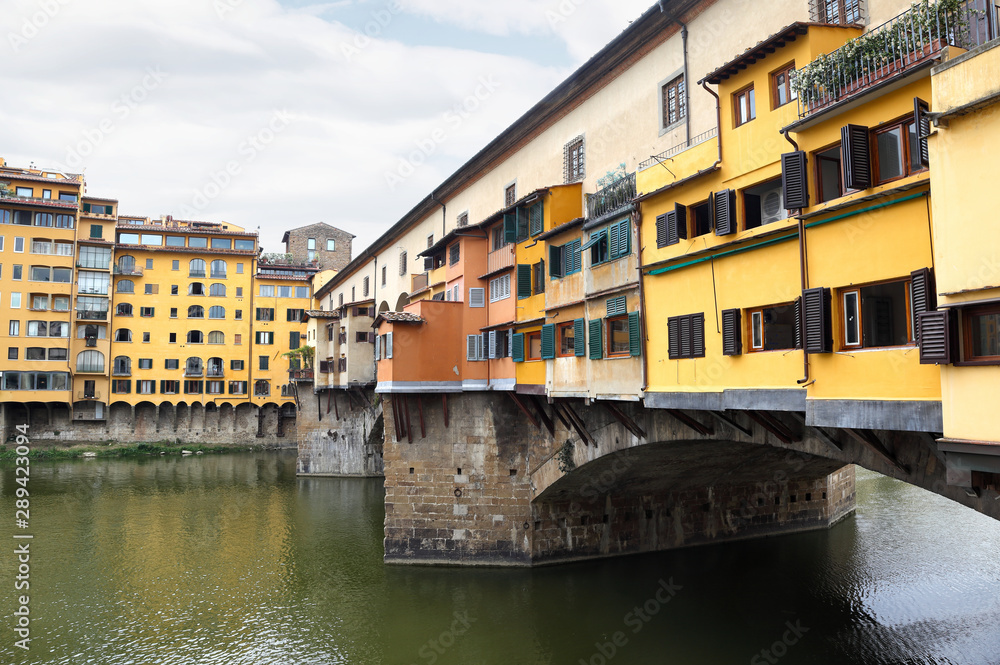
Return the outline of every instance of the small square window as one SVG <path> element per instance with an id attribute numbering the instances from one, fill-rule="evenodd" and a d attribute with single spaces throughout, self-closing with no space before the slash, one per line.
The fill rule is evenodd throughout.
<path id="1" fill-rule="evenodd" d="M 754 86 L 751 85 L 743 89 L 733 95 L 734 105 L 734 125 L 738 127 L 751 121 L 756 118 L 755 103 L 755 95 Z"/>
<path id="2" fill-rule="evenodd" d="M 771 80 L 772 84 L 772 108 L 777 108 L 797 99 L 797 94 L 793 86 L 795 71 L 794 64 L 790 64 L 772 74 Z"/>
<path id="3" fill-rule="evenodd" d="M 505 188 L 505 207 L 509 207 L 513 206 L 516 201 L 516 183 L 510 185 Z"/>
<path id="4" fill-rule="evenodd" d="M 335 239 L 327 239 L 326 244 L 326 250 L 330 252 L 332 252 L 336 250 L 336 246 Z"/>
<path id="5" fill-rule="evenodd" d="M 177 339 L 177 333 L 173 332 L 172 332 L 170 333 L 169 334 L 169 343 L 176 343 Z"/>
<path id="6" fill-rule="evenodd" d="M 244 270 L 244 264 L 242 263 L 237 263 L 236 266 L 236 270 L 237 274 L 243 274 Z"/>
<path id="7" fill-rule="evenodd" d="M 90 238 L 103 238 L 103 226 L 99 224 L 92 224 L 90 228 Z"/>
<path id="8" fill-rule="evenodd" d="M 146 343 L 150 342 L 150 333 L 148 332 L 143 332 L 142 335 L 142 341 Z"/>
<path id="9" fill-rule="evenodd" d="M 179 264 L 180 264 L 179 260 L 172 260 L 172 269 L 173 271 L 177 271 L 180 269 Z"/>
<path id="10" fill-rule="evenodd" d="M 153 259 L 149 258 L 147 258 L 145 264 L 145 268 L 148 269 L 152 269 L 153 267 Z"/>

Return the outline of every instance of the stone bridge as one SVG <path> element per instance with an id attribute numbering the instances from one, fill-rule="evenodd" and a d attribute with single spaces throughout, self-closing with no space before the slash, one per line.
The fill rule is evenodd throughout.
<path id="1" fill-rule="evenodd" d="M 556 400 L 506 393 L 384 396 L 386 517 L 385 522 L 386 562 L 464 565 L 531 565 L 651 551 L 829 527 L 854 511 L 854 464 L 927 489 L 1000 520 L 995 474 L 978 475 L 963 470 L 961 453 L 941 452 L 934 433 L 808 427 L 801 411 L 749 410 L 715 412 L 645 408 L 638 403 Z"/>

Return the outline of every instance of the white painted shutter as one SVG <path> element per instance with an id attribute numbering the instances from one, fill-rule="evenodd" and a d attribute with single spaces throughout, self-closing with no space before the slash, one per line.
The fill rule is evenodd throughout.
<path id="1" fill-rule="evenodd" d="M 496 331 L 490 331 L 488 334 L 487 350 L 489 359 L 496 359 L 497 356 L 496 351 L 497 335 Z"/>
<path id="2" fill-rule="evenodd" d="M 460 301 L 460 292 L 459 285 L 455 285 L 453 289 L 454 293 L 453 294 L 453 300 L 456 301 Z"/>
<path id="3" fill-rule="evenodd" d="M 477 360 L 477 343 L 478 335 L 467 335 L 467 360 L 472 361 Z"/>
<path id="4" fill-rule="evenodd" d="M 376 338 L 375 353 L 376 361 L 381 360 L 382 355 L 382 335 L 378 335 Z"/>
<path id="5" fill-rule="evenodd" d="M 387 333 L 386 340 L 386 359 L 393 359 L 393 333 Z"/>
<path id="6" fill-rule="evenodd" d="M 469 288 L 469 308 L 481 308 L 485 307 L 485 289 L 481 288 Z"/>

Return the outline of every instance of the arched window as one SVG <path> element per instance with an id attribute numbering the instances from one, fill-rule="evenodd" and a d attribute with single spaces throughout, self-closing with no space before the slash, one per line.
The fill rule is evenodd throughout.
<path id="1" fill-rule="evenodd" d="M 270 396 L 270 386 L 268 381 L 264 380 L 256 380 L 254 386 L 254 396 Z"/>
<path id="2" fill-rule="evenodd" d="M 185 369 L 185 374 L 188 376 L 202 376 L 202 360 L 197 357 L 190 357 L 186 360 Z"/>
<path id="3" fill-rule="evenodd" d="M 131 330 L 127 329 L 118 329 L 115 331 L 114 340 L 116 342 L 132 342 L 132 335 Z"/>
<path id="4" fill-rule="evenodd" d="M 201 296 L 205 295 L 204 287 L 203 283 L 197 282 L 192 282 L 189 286 L 188 294 Z"/>
<path id="5" fill-rule="evenodd" d="M 117 293 L 123 293 L 130 294 L 134 293 L 134 281 L 127 279 L 120 279 L 117 283 Z"/>
<path id="6" fill-rule="evenodd" d="M 205 268 L 206 270 L 206 262 L 202 259 L 192 259 L 189 264 L 189 277 L 205 277 L 206 275 Z"/>
<path id="7" fill-rule="evenodd" d="M 187 318 L 204 318 L 204 307 L 196 305 L 193 305 L 188 307 Z"/>
<path id="8" fill-rule="evenodd" d="M 130 376 L 131 372 L 131 359 L 127 356 L 119 356 L 114 359 L 113 368 L 113 374 L 121 376 Z"/>
<path id="9" fill-rule="evenodd" d="M 188 332 L 187 337 L 187 343 L 197 343 L 199 344 L 204 342 L 203 334 L 201 331 L 193 330 Z"/>
<path id="10" fill-rule="evenodd" d="M 104 355 L 99 351 L 91 350 L 78 353 L 76 371 L 79 372 L 99 372 L 103 373 L 105 362 Z"/>
<path id="11" fill-rule="evenodd" d="M 211 263 L 211 277 L 216 278 L 226 278 L 227 268 L 227 263 L 223 260 L 213 260 Z"/>
<path id="12" fill-rule="evenodd" d="M 225 344 L 225 334 L 221 331 L 211 331 L 208 335 L 208 344 Z"/>
<path id="13" fill-rule="evenodd" d="M 210 288 L 209 295 L 213 297 L 226 297 L 226 285 L 217 283 L 211 285 Z"/>
<path id="14" fill-rule="evenodd" d="M 119 258 L 117 264 L 117 273 L 127 275 L 134 274 L 135 268 L 135 258 L 130 255 L 124 255 Z"/>
<path id="15" fill-rule="evenodd" d="M 133 306 L 128 303 L 121 303 L 116 306 L 116 316 L 133 316 Z"/>
<path id="16" fill-rule="evenodd" d="M 213 306 L 209 308 L 209 312 L 208 317 L 211 319 L 225 319 L 225 308 L 221 306 Z"/>
<path id="17" fill-rule="evenodd" d="M 224 363 L 222 358 L 214 357 L 208 359 L 207 366 L 207 376 L 210 377 L 216 378 L 224 376 Z"/>

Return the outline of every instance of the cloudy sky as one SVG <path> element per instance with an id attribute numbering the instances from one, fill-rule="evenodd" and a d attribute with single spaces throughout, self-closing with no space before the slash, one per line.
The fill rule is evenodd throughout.
<path id="1" fill-rule="evenodd" d="M 0 155 L 12 166 L 34 165 L 86 174 L 89 194 L 120 199 L 120 213 L 230 222 L 260 232 L 265 251 L 279 251 L 282 231 L 321 220 L 356 234 L 355 252 L 366 246 L 475 153 L 653 4 L 652 0 L 341 0 L 320 4 L 298 0 L 7 0 L 0 18 L 4 104 L 0 105 Z"/>

